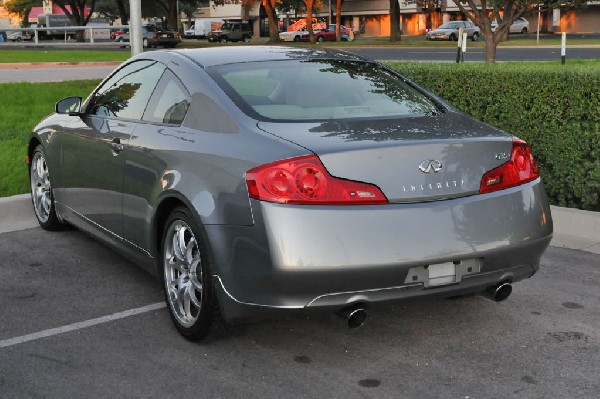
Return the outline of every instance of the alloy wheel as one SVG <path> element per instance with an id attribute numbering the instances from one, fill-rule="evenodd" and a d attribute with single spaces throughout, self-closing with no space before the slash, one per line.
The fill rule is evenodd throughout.
<path id="1" fill-rule="evenodd" d="M 173 314 L 179 323 L 186 328 L 194 325 L 198 318 L 202 309 L 202 301 L 204 288 L 202 283 L 203 279 L 201 255 L 198 242 L 190 226 L 180 219 L 176 219 L 170 225 L 165 236 L 163 253 L 164 279 L 167 300 Z"/>

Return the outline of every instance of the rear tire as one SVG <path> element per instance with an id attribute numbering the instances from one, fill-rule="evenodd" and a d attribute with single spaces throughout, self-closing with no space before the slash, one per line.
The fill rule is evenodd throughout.
<path id="1" fill-rule="evenodd" d="M 295 36 L 293 40 L 295 42 L 299 42 L 300 40 L 300 36 Z"/>
<path id="2" fill-rule="evenodd" d="M 475 32 L 472 37 L 472 41 L 478 41 L 479 37 L 479 34 Z"/>
<path id="3" fill-rule="evenodd" d="M 449 41 L 455 41 L 457 40 L 457 36 L 453 33 L 449 35 Z"/>
<path id="4" fill-rule="evenodd" d="M 188 209 L 183 207 L 178 207 L 170 214 L 165 223 L 165 228 L 162 234 L 161 255 L 159 259 L 162 265 L 161 273 L 166 304 L 172 320 L 179 333 L 187 339 L 193 341 L 201 340 L 208 334 L 215 335 L 224 323 L 220 320 L 217 301 L 214 289 L 209 257 L 206 244 L 206 236 L 196 223 Z"/>
<path id="5" fill-rule="evenodd" d="M 219 42 L 223 43 L 227 43 L 228 40 L 226 36 L 225 38 L 224 36 L 220 38 L 219 41 Z"/>
<path id="6" fill-rule="evenodd" d="M 527 28 L 525 27 L 524 27 L 521 32 L 523 34 L 527 34 L 528 32 Z"/>
<path id="7" fill-rule="evenodd" d="M 317 40 L 317 42 L 322 43 L 324 42 L 324 36 L 319 36 Z"/>
<path id="8" fill-rule="evenodd" d="M 143 48 L 147 48 L 149 47 L 149 43 L 148 39 L 144 38 L 142 42 L 143 46 Z"/>
<path id="9" fill-rule="evenodd" d="M 245 35 L 244 35 L 242 39 L 243 42 L 245 43 L 249 43 L 250 41 L 250 37 L 249 37 Z"/>

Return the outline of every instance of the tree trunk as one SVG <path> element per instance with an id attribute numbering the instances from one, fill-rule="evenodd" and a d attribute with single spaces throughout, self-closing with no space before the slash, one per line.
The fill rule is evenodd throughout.
<path id="1" fill-rule="evenodd" d="M 339 42 L 341 41 L 341 34 L 340 30 L 341 22 L 341 0 L 336 0 L 336 41 Z"/>
<path id="2" fill-rule="evenodd" d="M 497 44 L 495 34 L 491 32 L 491 29 L 485 33 L 485 49 L 486 63 L 496 63 L 496 56 Z"/>
<path id="3" fill-rule="evenodd" d="M 263 4 L 268 17 L 269 25 L 269 42 L 274 43 L 279 42 L 279 38 L 277 22 L 275 15 L 274 4 L 271 2 L 274 0 L 263 0 Z"/>
<path id="4" fill-rule="evenodd" d="M 121 25 L 127 25 L 129 19 L 128 12 L 125 6 L 124 0 L 116 0 L 117 7 L 119 12 L 119 14 L 121 21 Z"/>
<path id="5" fill-rule="evenodd" d="M 177 8 L 177 0 L 168 0 L 168 1 L 167 24 L 169 28 L 173 30 L 174 31 L 179 31 L 178 21 Z"/>
<path id="6" fill-rule="evenodd" d="M 400 9 L 398 0 L 390 0 L 390 42 L 394 42 L 401 41 L 400 20 Z"/>
<path id="7" fill-rule="evenodd" d="M 312 22 L 313 18 L 313 10 L 314 0 L 305 0 L 307 16 L 306 17 L 307 28 L 309 33 L 309 39 L 310 43 L 314 44 L 315 42 L 313 26 Z"/>

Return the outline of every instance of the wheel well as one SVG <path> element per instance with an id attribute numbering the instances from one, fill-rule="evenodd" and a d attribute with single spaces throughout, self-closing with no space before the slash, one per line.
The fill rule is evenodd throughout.
<path id="1" fill-rule="evenodd" d="M 29 160 L 30 162 L 33 157 L 33 152 L 34 152 L 36 147 L 41 144 L 39 140 L 35 137 L 30 140 L 28 145 L 27 154 Z"/>
<path id="2" fill-rule="evenodd" d="M 155 239 L 154 241 L 156 253 L 159 254 L 161 249 L 161 243 L 163 231 L 165 227 L 165 223 L 168 217 L 175 208 L 180 207 L 187 207 L 185 203 L 179 199 L 174 197 L 169 197 L 162 201 L 159 205 L 156 211 L 154 225 Z"/>

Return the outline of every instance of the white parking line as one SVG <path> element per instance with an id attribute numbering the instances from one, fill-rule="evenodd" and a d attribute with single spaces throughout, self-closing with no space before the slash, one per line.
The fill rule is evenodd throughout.
<path id="1" fill-rule="evenodd" d="M 132 309 L 93 319 L 68 325 L 50 329 L 27 335 L 12 338 L 0 341 L 0 348 L 16 345 L 31 341 L 64 333 L 78 330 L 104 323 L 160 309 L 165 307 L 165 303 L 160 302 L 138 308 Z"/>

